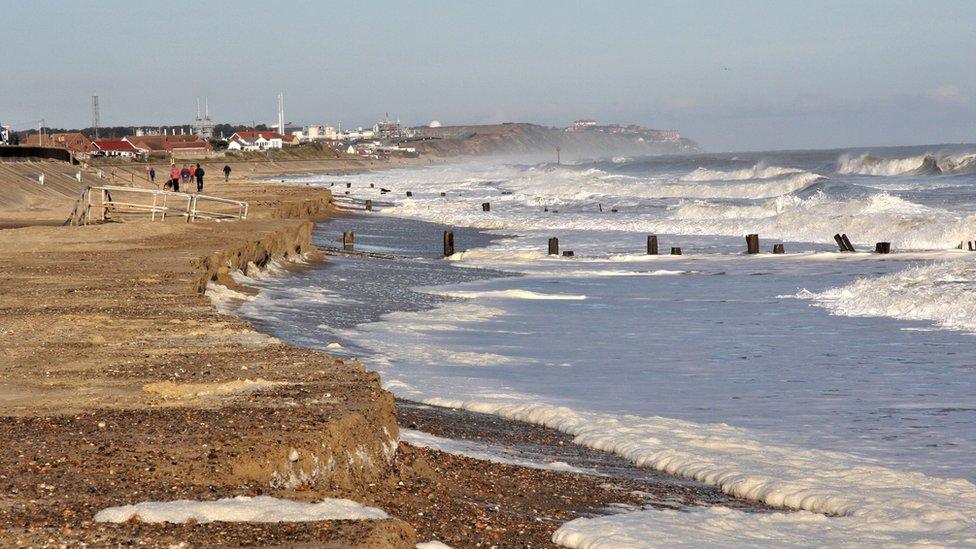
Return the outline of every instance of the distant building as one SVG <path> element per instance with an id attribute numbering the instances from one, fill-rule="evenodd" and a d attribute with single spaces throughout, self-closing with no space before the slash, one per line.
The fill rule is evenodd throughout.
<path id="1" fill-rule="evenodd" d="M 381 139 L 397 139 L 403 137 L 403 131 L 399 120 L 393 121 L 389 119 L 388 115 L 382 120 L 377 122 L 374 126 L 373 130 L 375 136 Z"/>
<path id="2" fill-rule="evenodd" d="M 575 121 L 574 121 L 571 127 L 572 131 L 578 131 L 596 127 L 597 124 L 595 120 L 591 119 L 580 119 Z"/>
<path id="3" fill-rule="evenodd" d="M 88 155 L 97 150 L 92 140 L 82 133 L 78 132 L 71 132 L 72 133 L 38 134 L 32 134 L 26 137 L 21 143 L 22 145 L 64 148 L 78 155 Z"/>
<path id="4" fill-rule="evenodd" d="M 141 151 L 129 142 L 124 140 L 95 140 L 94 144 L 97 150 L 91 153 L 91 156 L 118 157 L 133 158 L 143 155 Z"/>
<path id="5" fill-rule="evenodd" d="M 442 125 L 440 121 L 436 120 L 432 120 L 428 125 L 429 128 L 438 128 L 442 127 Z"/>
<path id="6" fill-rule="evenodd" d="M 228 150 L 254 151 L 272 149 L 282 149 L 286 137 L 274 131 L 240 131 L 234 133 L 228 140 Z M 291 138 L 288 144 L 292 144 Z"/>

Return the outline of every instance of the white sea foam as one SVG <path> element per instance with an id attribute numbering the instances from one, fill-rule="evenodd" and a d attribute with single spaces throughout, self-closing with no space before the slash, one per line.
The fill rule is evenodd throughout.
<path id="1" fill-rule="evenodd" d="M 430 290 L 429 293 L 450 297 L 471 299 L 484 297 L 491 298 L 534 300 L 586 300 L 586 295 L 551 294 L 538 292 L 528 290 L 514 289 L 507 290 L 468 291 L 460 290 Z"/>
<path id="2" fill-rule="evenodd" d="M 172 523 L 182 523 L 192 519 L 200 523 L 216 521 L 227 522 L 291 522 L 337 520 L 378 520 L 390 518 L 382 510 L 366 506 L 347 499 L 328 499 L 315 503 L 307 503 L 264 496 L 251 497 L 238 495 L 237 497 L 208 501 L 179 500 L 163 502 L 146 502 L 103 509 L 94 516 L 95 522 L 125 522 L 137 515 L 142 522 L 151 523 L 167 522 Z"/>
<path id="3" fill-rule="evenodd" d="M 667 418 L 580 412 L 564 407 L 536 404 L 460 400 L 433 397 L 421 399 L 428 404 L 465 409 L 548 426 L 573 435 L 577 443 L 623 456 L 636 464 L 716 486 L 731 495 L 780 507 L 839 517 L 822 519 L 810 514 L 777 514 L 764 522 L 751 522 L 753 535 L 772 540 L 800 539 L 809 532 L 806 524 L 813 520 L 831 531 L 824 540 L 855 540 L 864 545 L 925 543 L 942 546 L 963 545 L 976 542 L 976 486 L 964 479 L 944 479 L 877 466 L 870 460 L 843 453 L 766 444 L 752 432 L 722 424 L 703 424 Z M 579 534 L 583 523 L 568 527 L 559 537 L 559 542 L 575 547 L 628 547 L 627 540 L 637 539 L 657 524 L 656 532 L 663 533 L 677 522 L 694 523 L 694 516 L 647 521 L 649 526 L 633 529 L 633 516 L 614 516 L 599 521 L 587 535 Z M 697 538 L 694 532 L 671 530 L 673 536 Z M 638 523 L 649 517 L 640 514 Z"/>
<path id="4" fill-rule="evenodd" d="M 400 428 L 400 440 L 415 446 L 427 448 L 481 460 L 538 469 L 587 474 L 593 474 L 593 471 L 582 469 L 560 461 L 539 461 L 527 459 L 514 455 L 510 451 L 492 448 L 488 443 L 444 438 L 420 431 Z"/>
<path id="5" fill-rule="evenodd" d="M 872 316 L 931 322 L 940 327 L 976 333 L 976 262 L 969 260 L 955 260 L 926 265 L 913 266 L 892 274 L 871 278 L 861 278 L 849 285 L 816 293 L 801 291 L 795 297 L 812 300 L 834 314 L 846 316 Z"/>

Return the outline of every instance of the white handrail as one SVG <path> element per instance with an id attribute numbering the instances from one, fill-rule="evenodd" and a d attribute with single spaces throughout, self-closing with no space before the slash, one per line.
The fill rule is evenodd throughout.
<path id="1" fill-rule="evenodd" d="M 84 224 L 91 223 L 92 191 L 100 191 L 102 212 L 101 220 L 105 220 L 109 211 L 140 212 L 149 213 L 151 220 L 155 221 L 157 212 L 164 221 L 167 213 L 177 213 L 185 217 L 188 223 L 200 219 L 246 219 L 248 207 L 247 202 L 194 193 L 183 193 L 163 190 L 105 185 L 88 187 L 78 202 L 87 201 L 83 217 Z M 111 192 L 122 193 L 131 193 L 152 196 L 152 203 L 140 204 L 142 203 L 115 200 L 111 196 Z M 202 210 L 198 208 L 199 201 L 232 205 L 237 207 L 237 213 Z M 187 201 L 185 207 L 175 208 L 167 205 L 169 197 Z M 162 198 L 162 205 L 159 204 L 158 198 Z"/>

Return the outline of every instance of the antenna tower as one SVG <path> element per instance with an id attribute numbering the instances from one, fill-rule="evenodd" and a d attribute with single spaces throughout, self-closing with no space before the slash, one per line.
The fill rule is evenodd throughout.
<path id="1" fill-rule="evenodd" d="M 99 107 L 99 99 L 98 95 L 92 95 L 92 125 L 95 139 L 99 139 L 100 116 Z"/>

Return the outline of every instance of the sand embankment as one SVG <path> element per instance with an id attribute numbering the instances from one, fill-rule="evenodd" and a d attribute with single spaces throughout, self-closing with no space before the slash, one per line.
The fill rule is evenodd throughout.
<path id="1" fill-rule="evenodd" d="M 88 542 L 114 545 L 139 534 L 154 546 L 187 539 L 202 544 L 325 542 L 346 546 L 412 546 L 414 529 L 397 519 L 356 523 L 311 523 L 279 528 L 253 524 L 221 528 L 217 539 L 211 529 L 159 528 L 140 534 L 138 524 L 108 525 L 91 522 L 100 508 L 147 500 L 206 499 L 267 492 L 290 499 L 311 500 L 332 493 L 360 499 L 375 486 L 392 484 L 397 432 L 392 396 L 380 389 L 377 375 L 319 352 L 289 346 L 255 331 L 243 321 L 217 313 L 202 290 L 210 280 L 223 281 L 232 270 L 314 251 L 309 218 L 329 211 L 329 191 L 237 183 L 211 185 L 210 193 L 253 201 L 250 220 L 224 223 L 130 222 L 78 227 L 28 227 L 0 231 L 0 426 L 0 545 Z"/>

